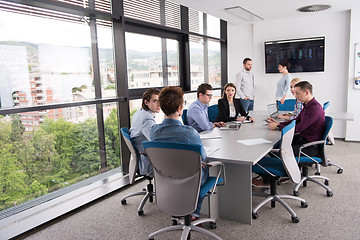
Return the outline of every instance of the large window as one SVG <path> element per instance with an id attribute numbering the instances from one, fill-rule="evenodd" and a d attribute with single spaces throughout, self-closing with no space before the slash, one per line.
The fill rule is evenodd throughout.
<path id="1" fill-rule="evenodd" d="M 128 66 L 127 70 L 128 74 L 128 83 L 129 89 L 134 88 L 140 88 L 159 87 L 171 85 L 179 86 L 179 64 L 178 43 L 176 40 L 166 39 L 166 41 L 159 37 L 145 35 L 126 32 L 126 37 L 127 61 Z M 166 62 L 164 65 L 163 57 L 166 56 Z"/>
<path id="2" fill-rule="evenodd" d="M 100 179 L 103 172 L 119 167 L 124 176 L 128 171 L 129 154 L 126 146 L 120 137 L 119 127 L 129 127 L 132 114 L 141 107 L 141 98 L 144 91 L 149 87 L 182 86 L 185 92 L 186 108 L 196 99 L 196 90 L 199 84 L 209 82 L 215 89 L 212 104 L 216 104 L 221 92 L 222 74 L 228 68 L 221 61 L 226 54 L 226 36 L 220 36 L 221 25 L 227 24 L 221 20 L 206 14 L 166 0 L 148 0 L 142 1 L 124 0 L 121 7 L 119 1 L 105 0 L 84 1 L 80 0 L 58 0 L 51 2 L 37 0 L 27 1 L 22 4 L 13 1 L 1 0 L 0 5 L 0 204 L 0 210 L 20 211 L 32 207 L 22 203 L 34 199 L 31 203 L 37 204 L 41 202 L 36 197 L 61 196 L 62 192 L 70 191 L 93 178 Z M 157 114 L 156 122 L 161 122 L 164 114 Z"/>

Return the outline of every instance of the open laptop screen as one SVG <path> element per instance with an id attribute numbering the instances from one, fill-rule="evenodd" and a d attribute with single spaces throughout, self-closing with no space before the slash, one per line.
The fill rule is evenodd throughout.
<path id="1" fill-rule="evenodd" d="M 274 104 L 269 104 L 267 105 L 269 116 L 273 118 L 278 116 L 279 113 L 278 112 L 277 106 L 274 102 Z"/>

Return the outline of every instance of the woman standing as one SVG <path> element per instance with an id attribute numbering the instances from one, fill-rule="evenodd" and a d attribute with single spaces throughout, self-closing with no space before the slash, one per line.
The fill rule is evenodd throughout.
<path id="1" fill-rule="evenodd" d="M 254 120 L 250 117 L 249 117 L 244 108 L 240 100 L 235 98 L 236 90 L 236 86 L 232 83 L 227 83 L 224 88 L 223 96 L 222 99 L 218 99 L 218 115 L 216 119 L 215 118 L 215 122 L 221 121 L 225 122 L 234 121 L 239 121 L 243 122 L 247 117 L 247 120 L 253 121 Z"/>
<path id="2" fill-rule="evenodd" d="M 287 71 L 290 67 L 291 66 L 289 62 L 280 62 L 278 68 L 279 72 L 283 74 L 282 78 L 277 82 L 276 100 L 280 100 L 281 104 L 284 104 L 285 101 L 288 96 L 290 96 L 290 82 L 293 78 L 291 74 Z"/>

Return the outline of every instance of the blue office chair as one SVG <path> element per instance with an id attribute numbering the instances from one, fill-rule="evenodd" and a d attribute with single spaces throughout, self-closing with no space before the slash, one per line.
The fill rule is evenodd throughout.
<path id="1" fill-rule="evenodd" d="M 292 223 L 298 223 L 300 219 L 298 218 L 296 214 L 285 201 L 281 199 L 292 199 L 301 201 L 301 206 L 304 208 L 309 207 L 305 200 L 301 198 L 288 195 L 277 195 L 277 189 L 278 181 L 280 177 L 288 176 L 294 183 L 299 183 L 301 179 L 301 175 L 300 170 L 294 156 L 292 147 L 291 145 L 295 129 L 295 119 L 294 121 L 282 129 L 281 143 L 280 152 L 280 157 L 276 155 L 273 157 L 265 157 L 260 160 L 257 164 L 253 166 L 252 171 L 260 175 L 266 181 L 270 181 L 270 194 L 253 192 L 253 196 L 261 196 L 266 198 L 262 201 L 253 209 L 252 214 L 253 219 L 257 219 L 258 215 L 257 211 L 264 205 L 271 200 L 271 207 L 275 208 L 275 202 L 279 202 L 291 215 Z"/>
<path id="2" fill-rule="evenodd" d="M 209 120 L 210 122 L 214 122 L 216 118 L 218 115 L 218 106 L 217 104 L 215 105 L 209 106 L 208 109 L 208 114 Z"/>
<path id="3" fill-rule="evenodd" d="M 325 131 L 324 136 L 322 140 L 313 142 L 307 143 L 303 145 L 299 148 L 299 156 L 295 156 L 299 165 L 302 169 L 302 178 L 300 182 L 294 187 L 293 196 L 299 196 L 298 188 L 299 189 L 302 183 L 305 188 L 307 185 L 307 181 L 313 182 L 325 188 L 328 197 L 332 197 L 333 193 L 328 186 L 330 180 L 326 177 L 318 175 L 313 175 L 309 176 L 308 171 L 308 167 L 314 164 L 320 164 L 324 166 L 328 166 L 326 150 L 326 145 L 328 136 L 333 124 L 333 120 L 330 116 L 325 116 Z M 303 150 L 304 149 L 311 146 L 319 146 L 319 156 L 310 156 L 304 153 Z M 320 179 L 324 180 L 324 183 L 320 182 L 315 179 Z"/>
<path id="4" fill-rule="evenodd" d="M 144 148 L 153 166 L 156 191 L 156 201 L 159 208 L 166 213 L 174 217 L 184 217 L 184 221 L 173 221 L 174 225 L 157 231 L 149 235 L 149 239 L 153 239 L 158 235 L 165 232 L 177 230 L 183 230 L 181 239 L 187 239 L 191 230 L 197 231 L 215 239 L 221 239 L 214 234 L 196 225 L 206 222 L 210 222 L 212 228 L 216 227 L 215 223 L 215 219 L 209 218 L 201 219 L 191 222 L 191 213 L 195 211 L 197 204 L 198 196 L 214 193 L 217 185 L 225 183 L 223 178 L 221 178 L 221 172 L 224 173 L 224 165 L 220 162 L 212 162 L 210 166 L 217 165 L 221 166 L 220 170 L 217 175 L 213 177 L 209 177 L 206 183 L 200 187 L 201 183 L 201 171 L 202 167 L 201 158 L 201 145 L 169 142 L 160 142 L 152 141 L 143 143 Z"/>
<path id="5" fill-rule="evenodd" d="M 339 174 L 343 173 L 343 167 L 342 167 L 339 165 L 330 161 L 329 159 L 328 161 L 328 166 L 334 166 L 338 168 L 337 173 Z M 331 131 L 330 131 L 329 135 L 327 139 L 327 144 L 330 145 L 335 145 L 335 140 L 333 135 Z M 323 104 L 323 109 L 324 111 L 328 108 L 330 104 L 329 101 L 328 101 Z M 320 176 L 320 169 L 318 166 L 317 170 L 318 169 L 317 173 L 314 174 L 319 174 Z"/>
<path id="6" fill-rule="evenodd" d="M 184 125 L 188 125 L 187 120 L 187 109 L 184 109 L 183 112 L 182 116 L 182 120 Z"/>
<path id="7" fill-rule="evenodd" d="M 296 103 L 296 99 L 286 99 L 284 103 L 285 104 L 280 104 L 282 103 L 278 100 L 275 102 L 277 103 L 278 111 L 294 111 L 294 108 Z"/>
<path id="8" fill-rule="evenodd" d="M 131 153 L 129 165 L 129 178 L 130 184 L 133 184 L 137 176 L 143 176 L 139 173 L 138 164 L 140 160 L 140 153 L 139 152 L 134 145 L 131 139 L 130 134 L 128 128 L 123 127 L 125 128 L 121 128 L 121 132 L 126 143 Z M 127 202 L 126 199 L 131 197 L 133 196 L 144 195 L 144 196 L 138 208 L 138 215 L 140 216 L 144 215 L 144 213 L 143 208 L 148 198 L 150 202 L 153 202 L 153 198 L 155 194 L 153 186 L 152 181 L 153 178 L 148 175 L 144 176 L 149 182 L 147 185 L 146 189 L 143 189 L 143 191 L 129 194 L 121 198 L 121 204 L 125 206 Z M 141 153 L 141 154 L 145 154 L 146 153 Z"/>

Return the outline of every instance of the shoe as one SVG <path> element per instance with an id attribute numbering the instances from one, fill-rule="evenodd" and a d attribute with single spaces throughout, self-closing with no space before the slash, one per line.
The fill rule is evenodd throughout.
<path id="1" fill-rule="evenodd" d="M 191 215 L 191 222 L 193 222 L 200 219 L 198 218 L 200 217 L 196 217 L 192 215 Z M 198 227 L 202 227 L 202 226 L 201 222 L 200 224 L 195 225 Z"/>
<path id="2" fill-rule="evenodd" d="M 290 179 L 289 177 L 281 177 L 278 181 L 279 184 L 283 184 L 287 183 Z"/>
<path id="3" fill-rule="evenodd" d="M 252 182 L 252 186 L 255 187 L 270 187 L 270 184 L 264 183 L 262 178 L 257 178 L 259 179 L 253 179 Z"/>

